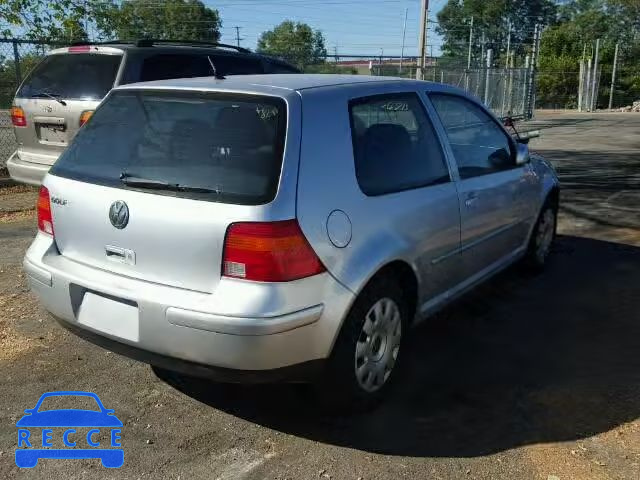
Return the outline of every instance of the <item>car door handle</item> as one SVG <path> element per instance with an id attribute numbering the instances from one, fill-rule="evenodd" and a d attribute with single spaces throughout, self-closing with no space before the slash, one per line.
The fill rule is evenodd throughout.
<path id="1" fill-rule="evenodd" d="M 478 198 L 476 192 L 471 192 L 466 195 L 465 204 L 466 207 L 472 207 L 477 200 Z"/>

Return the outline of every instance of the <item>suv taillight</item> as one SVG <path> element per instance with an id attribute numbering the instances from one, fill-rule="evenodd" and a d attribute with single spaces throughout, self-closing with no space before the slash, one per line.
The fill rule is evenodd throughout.
<path id="1" fill-rule="evenodd" d="M 92 110 L 86 110 L 81 113 L 79 120 L 79 127 L 81 127 L 87 123 L 93 114 L 95 112 Z"/>
<path id="2" fill-rule="evenodd" d="M 54 236 L 53 222 L 52 218 L 50 198 L 48 189 L 42 185 L 40 188 L 37 206 L 37 213 L 38 229 L 42 232 L 52 236 Z"/>
<path id="3" fill-rule="evenodd" d="M 286 282 L 310 276 L 324 272 L 325 268 L 304 236 L 296 220 L 288 220 L 272 222 L 244 222 L 231 224 L 228 229 L 225 240 L 223 258 L 223 276 L 266 282 Z"/>
<path id="4" fill-rule="evenodd" d="M 17 127 L 27 127 L 26 116 L 22 107 L 12 106 L 10 112 L 11 120 L 13 125 Z"/>

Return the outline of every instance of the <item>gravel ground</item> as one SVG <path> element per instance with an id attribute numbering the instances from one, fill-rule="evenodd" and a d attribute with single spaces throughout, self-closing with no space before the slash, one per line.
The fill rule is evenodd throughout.
<path id="1" fill-rule="evenodd" d="M 577 128 L 570 140 L 557 134 L 557 129 L 568 128 L 566 114 L 537 119 L 551 127 L 533 146 L 543 152 L 555 152 L 553 160 L 570 181 L 579 169 L 585 198 L 592 197 L 605 214 L 592 215 L 585 205 L 563 211 L 559 224 L 560 234 L 547 272 L 531 277 L 513 267 L 420 327 L 412 334 L 406 377 L 388 403 L 374 413 L 341 418 L 323 415 L 306 390 L 292 386 L 245 387 L 214 384 L 186 378 L 160 379 L 147 366 L 100 349 L 65 332 L 37 304 L 28 291 L 19 265 L 34 232 L 33 197 L 21 199 L 24 211 L 0 219 L 0 362 L 3 382 L 0 391 L 0 478 L 173 478 L 248 479 L 472 479 L 640 479 L 640 230 L 630 227 L 617 209 L 603 207 L 597 193 L 606 183 L 598 167 L 581 168 L 577 145 L 590 152 L 601 148 L 600 129 L 612 128 L 608 135 L 640 141 L 637 124 L 597 119 L 598 133 Z M 34 470 L 19 471 L 12 460 L 16 441 L 15 421 L 47 390 L 91 390 L 123 421 L 124 466 L 118 471 L 106 470 L 96 461 L 41 461 Z M 617 158 L 624 166 L 635 158 L 619 155 L 606 156 L 607 171 L 625 168 L 608 158 Z M 582 197 L 569 191 L 567 203 L 580 203 Z M 0 194 L 0 206 L 10 197 Z M 640 204 L 629 201 L 625 207 L 634 208 Z"/>

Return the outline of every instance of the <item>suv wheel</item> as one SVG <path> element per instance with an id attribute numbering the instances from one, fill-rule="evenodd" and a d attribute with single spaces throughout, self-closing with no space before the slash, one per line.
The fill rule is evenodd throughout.
<path id="1" fill-rule="evenodd" d="M 547 201 L 542 210 L 532 233 L 525 259 L 527 265 L 535 269 L 541 269 L 544 267 L 556 234 L 557 214 L 557 210 L 551 202 Z"/>
<path id="2" fill-rule="evenodd" d="M 356 300 L 345 320 L 328 363 L 328 369 L 320 385 L 322 389 L 321 394 L 328 404 L 341 410 L 366 410 L 376 405 L 388 391 L 398 372 L 403 342 L 409 322 L 409 309 L 401 289 L 393 279 L 388 277 L 381 277 L 374 280 L 367 286 Z"/>

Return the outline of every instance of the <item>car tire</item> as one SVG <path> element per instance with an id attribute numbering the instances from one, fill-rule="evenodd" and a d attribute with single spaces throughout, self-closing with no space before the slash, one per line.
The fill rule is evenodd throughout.
<path id="1" fill-rule="evenodd" d="M 557 220 L 557 206 L 548 199 L 545 203 L 540 213 L 533 229 L 526 253 L 524 259 L 525 266 L 534 271 L 541 271 L 545 266 L 554 241 L 556 236 Z"/>
<path id="2" fill-rule="evenodd" d="M 373 279 L 358 296 L 345 319 L 321 380 L 315 384 L 316 392 L 324 405 L 334 412 L 351 413 L 373 409 L 388 394 L 402 367 L 402 353 L 407 331 L 410 324 L 409 318 L 410 314 L 409 304 L 398 282 L 391 276 L 381 276 Z"/>

